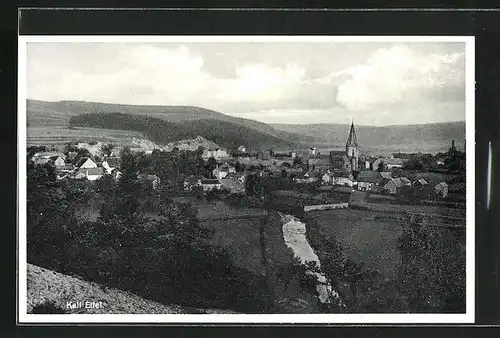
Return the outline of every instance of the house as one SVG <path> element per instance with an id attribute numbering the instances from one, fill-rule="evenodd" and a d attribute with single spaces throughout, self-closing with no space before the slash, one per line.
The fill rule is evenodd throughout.
<path id="1" fill-rule="evenodd" d="M 330 156 L 328 155 L 320 155 L 316 158 L 308 159 L 308 165 L 311 170 L 317 170 L 321 171 L 328 170 L 332 168 L 332 161 Z"/>
<path id="2" fill-rule="evenodd" d="M 428 182 L 423 178 L 419 178 L 412 183 L 413 189 L 413 195 L 416 196 L 423 196 L 426 192 L 426 188 L 428 184 Z"/>
<path id="3" fill-rule="evenodd" d="M 217 179 L 201 179 L 199 185 L 201 185 L 203 189 L 203 191 L 207 192 L 216 189 L 221 189 L 222 185 L 222 183 Z"/>
<path id="4" fill-rule="evenodd" d="M 96 167 L 84 168 L 80 167 L 75 174 L 74 178 L 77 179 L 82 179 L 86 178 L 87 180 L 94 181 L 100 179 L 103 175 L 105 170 L 101 167 Z"/>
<path id="5" fill-rule="evenodd" d="M 419 178 L 418 180 L 414 181 L 412 185 L 415 187 L 422 187 L 428 184 L 428 182 L 423 178 Z"/>
<path id="6" fill-rule="evenodd" d="M 357 177 L 357 182 L 358 190 L 367 191 L 379 190 L 381 185 L 383 181 L 383 179 L 381 175 L 378 171 L 372 171 L 366 170 L 360 172 Z"/>
<path id="7" fill-rule="evenodd" d="M 216 167 L 212 172 L 213 176 L 218 179 L 221 179 L 225 177 L 230 173 L 235 173 L 236 171 L 235 167 L 226 163 Z"/>
<path id="8" fill-rule="evenodd" d="M 380 172 L 381 177 L 384 179 L 388 180 L 392 179 L 392 172 Z"/>
<path id="9" fill-rule="evenodd" d="M 96 168 L 98 167 L 96 163 L 89 158 L 85 158 L 87 159 L 82 159 L 81 163 L 78 167 L 81 169 L 87 169 Z"/>
<path id="10" fill-rule="evenodd" d="M 330 154 L 331 168 L 334 169 L 342 171 L 350 171 L 352 170 L 351 165 L 351 161 L 347 155 L 345 151 L 330 151 L 329 156 Z"/>
<path id="11" fill-rule="evenodd" d="M 116 157 L 109 157 L 111 158 L 106 158 L 102 163 L 103 168 L 105 168 L 108 174 L 111 174 L 113 170 L 119 168 L 120 166 L 120 158 Z"/>
<path id="12" fill-rule="evenodd" d="M 387 159 L 385 163 L 387 167 L 389 170 L 395 168 L 402 168 L 404 163 L 407 162 L 403 159 L 399 158 L 389 158 L 391 159 Z"/>
<path id="13" fill-rule="evenodd" d="M 347 186 L 352 187 L 354 184 L 354 179 L 352 173 L 348 172 L 337 172 L 339 173 L 332 174 L 332 184 L 342 186 Z"/>
<path id="14" fill-rule="evenodd" d="M 441 198 L 446 198 L 448 194 L 449 191 L 449 187 L 447 183 L 445 182 L 440 182 L 434 186 L 434 191 L 437 196 Z"/>
<path id="15" fill-rule="evenodd" d="M 237 177 L 233 175 L 229 176 L 229 175 L 224 178 L 224 179 L 220 180 L 222 186 L 234 193 L 244 193 L 245 189 L 244 180 L 242 181 Z"/>
<path id="16" fill-rule="evenodd" d="M 64 158 L 60 156 L 56 156 L 51 158 L 51 162 L 57 167 L 61 167 L 65 166 L 66 163 Z"/>
<path id="17" fill-rule="evenodd" d="M 246 151 L 246 147 L 242 145 L 241 145 L 237 148 L 238 152 L 240 152 L 245 153 Z"/>
<path id="18" fill-rule="evenodd" d="M 314 173 L 310 172 L 307 172 L 302 175 L 298 176 L 293 179 L 294 182 L 299 183 L 313 183 L 318 181 L 318 177 L 315 176 Z"/>
<path id="19" fill-rule="evenodd" d="M 392 178 L 388 180 L 387 180 L 384 185 L 384 190 L 386 190 L 389 194 L 393 194 L 394 195 L 401 191 L 399 190 L 405 186 L 405 185 L 401 179 L 399 178 Z"/>
<path id="20" fill-rule="evenodd" d="M 32 158 L 32 162 L 33 161 L 35 165 L 42 165 L 50 162 L 53 163 L 59 159 L 57 158 L 61 158 L 63 162 L 65 161 L 66 157 L 64 154 L 57 152 L 39 152 L 35 154 L 34 154 Z M 61 163 L 60 160 L 59 163 Z"/>
<path id="21" fill-rule="evenodd" d="M 412 184 L 410 180 L 411 179 L 406 178 L 408 177 L 400 176 L 402 177 L 399 177 L 405 186 L 411 186 Z"/>
<path id="22" fill-rule="evenodd" d="M 202 154 L 202 159 L 207 160 L 212 157 L 216 160 L 219 161 L 229 158 L 229 154 L 228 154 L 227 150 L 219 148 L 215 148 L 217 149 L 204 150 Z"/>
<path id="23" fill-rule="evenodd" d="M 88 150 L 91 155 L 94 156 L 102 156 L 102 147 L 103 143 L 102 142 L 98 142 L 94 144 L 87 143 L 83 142 L 81 142 L 76 145 L 76 148 L 80 149 L 84 149 Z"/>
<path id="24" fill-rule="evenodd" d="M 235 179 L 239 181 L 242 184 L 244 184 L 246 180 L 246 174 L 244 173 L 229 173 L 225 178 L 231 179 Z"/>
<path id="25" fill-rule="evenodd" d="M 309 147 L 309 156 L 314 156 L 316 153 L 316 149 L 315 147 L 311 147 L 310 149 Z"/>
<path id="26" fill-rule="evenodd" d="M 384 163 L 384 166 L 388 169 L 398 168 L 402 168 L 404 163 L 407 161 L 405 160 L 400 158 L 396 158 L 378 157 L 372 164 L 372 169 L 374 170 L 378 170 L 381 163 Z"/>

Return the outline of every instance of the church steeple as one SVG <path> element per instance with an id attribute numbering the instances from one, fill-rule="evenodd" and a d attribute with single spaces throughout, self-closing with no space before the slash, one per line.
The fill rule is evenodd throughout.
<path id="1" fill-rule="evenodd" d="M 359 147 L 358 145 L 356 133 L 354 127 L 354 125 L 353 120 L 352 122 L 348 138 L 346 144 L 346 148 L 349 147 Z"/>
<path id="2" fill-rule="evenodd" d="M 346 144 L 346 154 L 349 159 L 350 165 L 350 170 L 358 170 L 358 169 L 359 147 L 353 121 L 352 121 L 350 130 Z"/>

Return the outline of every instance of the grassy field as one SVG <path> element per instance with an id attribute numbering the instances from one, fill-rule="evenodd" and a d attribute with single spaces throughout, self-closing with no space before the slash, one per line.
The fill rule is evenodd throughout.
<path id="1" fill-rule="evenodd" d="M 335 237 L 343 248 L 346 255 L 353 260 L 360 262 L 364 262 L 367 266 L 377 269 L 384 275 L 388 277 L 393 277 L 396 273 L 401 260 L 400 254 L 397 248 L 397 243 L 398 239 L 401 234 L 401 229 L 399 225 L 396 221 L 386 221 L 374 220 L 380 213 L 370 211 L 347 209 L 342 210 L 313 212 L 309 213 L 307 218 L 319 225 L 326 237 Z"/>
<path id="2" fill-rule="evenodd" d="M 88 142 L 92 141 L 109 142 L 118 145 L 130 145 L 133 137 L 143 138 L 142 134 L 138 132 L 122 130 L 99 129 L 93 128 L 78 128 L 70 129 L 66 127 L 56 126 L 42 126 L 38 127 L 28 127 L 27 132 L 27 146 L 38 145 L 61 145 L 73 141 L 77 141 Z"/>
<path id="3" fill-rule="evenodd" d="M 60 313 L 110 314 L 169 314 L 192 313 L 232 313 L 234 312 L 224 310 L 202 309 L 196 309 L 178 306 L 179 305 L 167 305 L 144 299 L 132 293 L 106 287 L 102 285 L 85 281 L 81 279 L 66 275 L 31 264 L 27 264 L 27 307 L 28 313 L 40 312 L 41 308 L 52 305 Z M 102 307 L 96 308 L 66 309 L 66 302 L 86 302 L 102 302 Z"/>
<path id="4" fill-rule="evenodd" d="M 401 258 L 399 250 L 397 249 L 398 239 L 402 233 L 400 222 L 398 218 L 375 211 L 348 209 L 316 212 L 308 213 L 306 222 L 309 220 L 319 225 L 322 231 L 326 236 L 336 238 L 343 248 L 347 256 L 352 259 L 359 262 L 363 262 L 370 267 L 378 270 L 387 277 L 394 277 L 401 262 Z M 436 217 L 432 219 L 437 224 L 443 221 Z M 432 207 L 421 206 L 427 208 L 434 208 L 438 210 L 445 209 Z M 442 231 L 459 231 L 443 229 Z M 450 209 L 454 211 L 462 211 L 455 209 Z"/>
<path id="5" fill-rule="evenodd" d="M 227 250 L 233 262 L 236 266 L 250 270 L 251 272 L 261 276 L 265 275 L 265 266 L 263 260 L 260 238 L 260 234 L 259 229 L 261 225 L 261 221 L 257 219 L 238 219 L 220 220 L 213 219 L 200 222 L 204 227 L 213 231 L 213 236 L 210 240 L 210 245 L 221 247 Z"/>

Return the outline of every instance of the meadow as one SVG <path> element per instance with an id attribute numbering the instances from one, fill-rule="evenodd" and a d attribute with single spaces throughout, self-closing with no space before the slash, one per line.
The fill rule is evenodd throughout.
<path id="1" fill-rule="evenodd" d="M 56 146 L 65 144 L 71 141 L 91 142 L 92 141 L 97 142 L 112 143 L 116 145 L 130 145 L 133 138 L 141 138 L 145 137 L 141 133 L 133 131 L 121 130 L 90 128 L 70 128 L 62 126 L 39 126 L 35 127 L 27 127 L 27 146 L 36 146 L 45 145 Z"/>
<path id="2" fill-rule="evenodd" d="M 364 262 L 368 267 L 376 269 L 384 276 L 390 278 L 395 278 L 401 263 L 401 255 L 398 249 L 398 240 L 402 233 L 402 229 L 399 218 L 371 210 L 342 209 L 329 211 L 313 212 L 307 214 L 306 223 L 311 222 L 319 226 L 323 234 L 327 237 L 335 238 L 342 247 L 346 255 L 351 259 L 358 262 Z M 457 237 L 462 238 L 465 232 L 457 230 L 442 229 L 442 231 L 452 234 L 459 233 Z M 428 210 L 427 212 L 445 209 L 425 206 L 417 206 Z M 434 216 L 433 221 L 438 225 L 444 222 L 439 218 Z M 463 240 L 462 245 L 465 246 L 465 240 Z M 450 209 L 459 212 L 462 210 Z"/>

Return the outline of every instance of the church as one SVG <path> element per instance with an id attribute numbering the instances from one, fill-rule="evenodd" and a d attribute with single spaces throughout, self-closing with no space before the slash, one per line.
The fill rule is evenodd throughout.
<path id="1" fill-rule="evenodd" d="M 350 172 L 359 170 L 359 146 L 356 133 L 353 122 L 352 122 L 345 147 L 345 150 L 334 151 L 330 151 L 328 155 L 321 155 L 309 160 L 309 165 L 314 170 L 323 170 L 332 169 L 338 171 Z"/>

